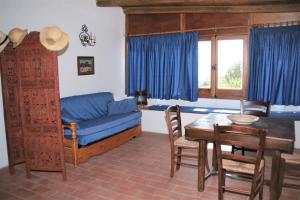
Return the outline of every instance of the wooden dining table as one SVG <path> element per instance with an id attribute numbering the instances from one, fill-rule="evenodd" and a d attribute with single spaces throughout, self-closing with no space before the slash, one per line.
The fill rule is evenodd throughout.
<path id="1" fill-rule="evenodd" d="M 283 176 L 282 162 L 284 162 L 281 157 L 281 153 L 293 153 L 294 147 L 295 135 L 294 124 L 294 120 L 290 119 L 282 119 L 276 118 L 260 117 L 259 120 L 250 125 L 246 126 L 257 128 L 261 128 L 267 131 L 265 146 L 265 150 L 271 151 L 272 159 L 271 177 L 270 184 L 270 200 L 276 200 L 280 198 L 282 187 L 282 182 L 280 182 L 281 178 L 279 177 Z M 198 190 L 203 192 L 205 184 L 205 161 L 204 163 L 207 142 L 215 142 L 215 137 L 213 127 L 214 124 L 225 125 L 230 125 L 233 123 L 227 118 L 228 114 L 211 113 L 185 126 L 185 135 L 187 139 L 199 141 L 199 159 L 200 161 L 198 171 Z M 213 153 L 212 166 L 212 170 L 217 169 L 216 155 L 217 154 Z"/>

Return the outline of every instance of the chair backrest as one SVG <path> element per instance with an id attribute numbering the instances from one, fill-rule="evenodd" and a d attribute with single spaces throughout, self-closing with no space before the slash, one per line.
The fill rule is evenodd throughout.
<path id="1" fill-rule="evenodd" d="M 243 114 L 256 115 L 254 116 L 268 117 L 270 112 L 270 103 L 268 102 L 258 101 L 254 101 L 242 100 L 241 105 L 242 103 L 243 113 Z"/>
<path id="2" fill-rule="evenodd" d="M 175 105 L 177 106 L 169 106 L 165 111 L 165 118 L 168 130 L 169 138 L 171 145 L 171 147 L 174 143 L 174 139 L 182 136 L 182 132 L 181 119 L 180 109 L 179 105 Z"/>
<path id="3" fill-rule="evenodd" d="M 258 129 L 254 128 L 238 126 L 233 125 L 229 126 L 220 126 L 216 124 L 214 127 L 214 131 L 216 138 L 216 145 L 218 164 L 220 166 L 222 166 L 222 159 L 226 159 L 246 163 L 255 164 L 255 169 L 254 173 L 256 174 L 258 172 L 261 160 L 263 156 L 263 151 L 265 143 L 266 131 L 262 129 Z M 232 154 L 229 152 L 225 152 L 221 150 L 221 145 L 229 145 L 242 147 L 256 151 L 256 155 L 244 155 Z"/>

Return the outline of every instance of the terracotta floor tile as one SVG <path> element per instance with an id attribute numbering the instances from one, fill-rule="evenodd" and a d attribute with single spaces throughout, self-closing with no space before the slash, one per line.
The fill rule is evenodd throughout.
<path id="1" fill-rule="evenodd" d="M 31 191 L 24 188 L 16 188 L 15 191 L 14 189 L 12 194 L 20 198 L 29 198 L 33 196 L 34 196 L 34 192 Z"/>
<path id="2" fill-rule="evenodd" d="M 66 164 L 67 174 L 67 181 L 62 181 L 61 173 L 39 172 L 32 172 L 32 178 L 27 180 L 24 164 L 16 166 L 16 171 L 15 175 L 10 175 L 7 167 L 0 170 L 0 200 L 197 200 L 216 200 L 218 196 L 217 188 L 218 182 L 217 176 L 213 176 L 206 180 L 205 192 L 197 192 L 197 169 L 183 167 L 178 171 L 176 171 L 174 177 L 170 178 L 170 148 L 167 135 L 143 133 L 141 137 L 136 138 L 121 146 L 101 155 L 92 158 L 86 162 L 76 167 L 68 163 Z M 295 190 L 284 188 L 282 193 L 281 200 L 300 200 L 300 190 Z M 236 200 L 244 200 L 248 197 L 229 193 L 225 193 L 225 199 Z M 266 177 L 269 178 L 270 174 L 270 167 L 271 159 L 267 156 Z M 269 200 L 269 189 L 266 185 L 264 188 L 264 199 Z M 246 184 L 228 178 L 228 183 L 235 185 Z"/>
<path id="3" fill-rule="evenodd" d="M 1 198 L 0 199 L 13 199 L 15 196 L 12 194 L 8 192 L 2 191 L 0 189 L 0 196 Z"/>

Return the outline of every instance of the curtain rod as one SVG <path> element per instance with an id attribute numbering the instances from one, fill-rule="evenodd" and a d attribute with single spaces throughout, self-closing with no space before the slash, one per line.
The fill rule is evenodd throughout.
<path id="1" fill-rule="evenodd" d="M 258 24 L 253 24 L 252 27 L 279 27 L 284 26 L 282 27 L 287 26 L 298 25 L 300 24 L 300 20 L 296 21 L 292 21 L 280 22 L 274 23 Z"/>
<path id="2" fill-rule="evenodd" d="M 187 30 L 173 31 L 158 32 L 154 33 L 137 34 L 127 34 L 127 36 L 139 36 L 156 35 L 167 34 L 178 33 L 193 32 L 197 31 L 214 30 L 216 32 L 217 29 L 226 29 L 243 28 L 247 28 L 250 26 L 231 26 L 227 27 L 213 27 L 207 28 L 191 29 Z"/>
<path id="3" fill-rule="evenodd" d="M 215 34 L 218 28 L 219 29 L 230 29 L 245 28 L 249 28 L 256 27 L 254 28 L 263 27 L 276 27 L 285 26 L 298 25 L 300 24 L 300 20 L 298 21 L 290 21 L 274 23 L 259 24 L 255 24 L 242 26 L 237 26 L 219 27 L 201 28 L 197 29 L 193 29 L 176 31 L 169 31 L 152 33 L 138 34 L 127 34 L 127 36 L 140 36 L 157 35 L 169 34 L 180 33 L 193 32 L 197 31 L 214 30 Z"/>

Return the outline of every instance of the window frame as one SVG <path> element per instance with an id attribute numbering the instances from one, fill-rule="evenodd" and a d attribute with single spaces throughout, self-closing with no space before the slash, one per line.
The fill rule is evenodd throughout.
<path id="1" fill-rule="evenodd" d="M 244 99 L 245 95 L 246 95 L 246 91 L 248 72 L 248 35 L 244 34 L 232 34 L 228 35 L 215 35 L 201 36 L 200 34 L 200 38 L 199 41 L 211 41 L 211 87 L 210 89 L 206 88 L 198 88 L 198 97 L 201 98 L 209 98 L 232 99 Z M 243 57 L 242 88 L 241 90 L 229 89 L 218 89 L 217 86 L 218 69 L 217 56 L 217 49 L 218 51 L 217 45 L 217 41 L 220 40 L 225 40 L 228 39 L 242 39 L 243 41 Z M 212 66 L 216 66 L 215 68 Z"/>

